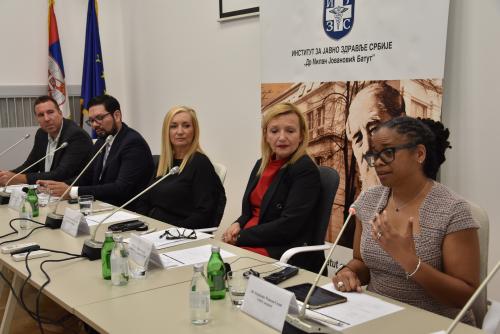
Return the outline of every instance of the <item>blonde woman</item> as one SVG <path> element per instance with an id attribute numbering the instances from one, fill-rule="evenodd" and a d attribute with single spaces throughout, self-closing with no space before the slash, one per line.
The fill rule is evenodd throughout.
<path id="1" fill-rule="evenodd" d="M 313 214 L 320 192 L 320 180 L 318 168 L 308 155 L 306 151 L 308 139 L 308 129 L 304 117 L 298 108 L 289 103 L 281 103 L 271 108 L 263 115 L 261 147 L 262 155 L 253 168 L 243 197 L 242 214 L 225 232 L 223 236 L 224 241 L 273 258 L 277 259 L 289 248 L 306 244 L 310 241 L 314 224 Z M 307 263 L 302 263 L 295 261 L 296 266 L 307 267 Z"/>
<path id="2" fill-rule="evenodd" d="M 203 152 L 199 143 L 199 124 L 194 110 L 184 106 L 178 106 L 171 109 L 164 118 L 162 133 L 162 149 L 156 174 L 156 178 L 163 177 L 173 166 L 180 166 L 179 174 L 168 177 L 149 192 L 141 201 L 138 211 L 151 217 L 179 227 L 194 229 L 207 227 L 218 226 L 224 210 L 226 199 L 224 189 L 220 180 L 207 156 Z"/>

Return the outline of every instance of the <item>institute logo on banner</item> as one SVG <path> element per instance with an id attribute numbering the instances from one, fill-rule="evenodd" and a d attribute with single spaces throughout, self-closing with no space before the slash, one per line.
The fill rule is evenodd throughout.
<path id="1" fill-rule="evenodd" d="M 325 33 L 332 39 L 339 40 L 349 33 L 352 28 L 354 21 L 354 6 L 355 0 L 324 0 L 323 17 L 323 25 Z"/>

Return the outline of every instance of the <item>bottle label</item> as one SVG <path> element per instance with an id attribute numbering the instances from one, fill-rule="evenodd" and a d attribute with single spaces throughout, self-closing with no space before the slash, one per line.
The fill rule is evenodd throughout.
<path id="1" fill-rule="evenodd" d="M 213 277 L 212 275 L 213 286 L 213 290 L 217 291 L 221 290 L 225 290 L 225 284 L 223 275 L 214 275 Z"/>

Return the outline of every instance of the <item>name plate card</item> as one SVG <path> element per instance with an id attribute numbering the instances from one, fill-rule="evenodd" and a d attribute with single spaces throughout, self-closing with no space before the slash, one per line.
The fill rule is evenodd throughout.
<path id="1" fill-rule="evenodd" d="M 61 229 L 66 233 L 76 238 L 78 235 L 90 235 L 90 230 L 85 218 L 82 213 L 78 210 L 74 210 L 70 208 L 65 209 L 64 217 L 62 222 Z"/>
<path id="2" fill-rule="evenodd" d="M 132 234 L 129 240 L 129 246 L 128 244 L 129 254 L 130 258 L 138 265 L 145 268 L 147 267 L 151 254 L 154 248 L 154 244 L 150 241 L 139 236 L 134 234 Z"/>
<path id="3" fill-rule="evenodd" d="M 18 189 L 13 189 L 11 192 L 8 207 L 19 212 L 21 211 L 23 203 L 23 197 L 24 193 L 22 190 Z"/>
<path id="4" fill-rule="evenodd" d="M 297 312 L 298 308 L 295 296 L 293 293 L 261 279 L 251 275 L 248 284 L 241 310 L 252 317 L 281 332 L 283 328 L 289 309 L 295 313 Z"/>

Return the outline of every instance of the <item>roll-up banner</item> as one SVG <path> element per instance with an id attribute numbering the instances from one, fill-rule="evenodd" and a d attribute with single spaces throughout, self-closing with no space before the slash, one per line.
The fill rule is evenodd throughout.
<path id="1" fill-rule="evenodd" d="M 291 102 L 298 106 L 304 114 L 309 126 L 309 153 L 319 165 L 329 166 L 337 170 L 340 176 L 340 184 L 335 198 L 327 241 L 335 238 L 347 213 L 347 209 L 361 190 L 379 183 L 377 176 L 361 157 L 368 149 L 368 143 L 371 132 L 378 123 L 402 115 L 440 120 L 442 102 L 445 53 L 449 0 L 273 0 L 260 2 L 261 32 L 261 107 L 264 112 L 279 102 Z M 348 237 L 344 242 L 348 246 L 351 242 Z"/>

